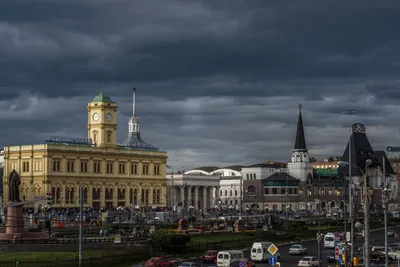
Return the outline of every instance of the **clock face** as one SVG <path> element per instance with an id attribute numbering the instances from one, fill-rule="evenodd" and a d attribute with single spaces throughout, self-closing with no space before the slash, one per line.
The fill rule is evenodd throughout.
<path id="1" fill-rule="evenodd" d="M 98 113 L 94 113 L 93 115 L 93 119 L 96 123 L 99 119 L 99 117 Z"/>
<path id="2" fill-rule="evenodd" d="M 107 113 L 106 118 L 107 121 L 111 121 L 112 119 L 112 115 L 109 113 Z"/>
<path id="3" fill-rule="evenodd" d="M 353 132 L 360 133 L 365 133 L 366 129 L 366 128 L 363 124 L 359 123 L 355 123 L 357 124 L 353 124 L 352 128 L 353 130 Z"/>

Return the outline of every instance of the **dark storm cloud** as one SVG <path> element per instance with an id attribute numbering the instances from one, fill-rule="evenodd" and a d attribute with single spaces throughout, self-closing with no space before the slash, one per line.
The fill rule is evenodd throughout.
<path id="1" fill-rule="evenodd" d="M 126 136 L 128 119 L 131 114 L 131 87 L 138 87 L 138 111 L 142 124 L 143 138 L 169 152 L 171 164 L 180 165 L 251 163 L 262 159 L 288 160 L 292 149 L 299 104 L 303 103 L 308 145 L 313 156 L 322 157 L 341 153 L 346 143 L 348 120 L 341 112 L 349 108 L 356 109 L 358 113 L 353 119 L 365 123 L 371 131 L 371 138 L 378 143 L 374 147 L 384 146 L 389 136 L 397 136 L 397 102 L 400 98 L 398 74 L 400 70 L 399 36 L 397 27 L 400 23 L 400 1 L 346 1 L 160 1 L 51 0 L 21 1 L 2 0 L 0 4 L 0 94 L 1 122 L 9 129 L 0 133 L 3 143 L 19 143 L 40 142 L 52 134 L 86 136 L 86 103 L 99 93 L 103 80 L 105 92 L 119 103 L 118 137 L 121 141 Z M 18 129 L 19 134 L 10 134 L 10 129 Z"/>

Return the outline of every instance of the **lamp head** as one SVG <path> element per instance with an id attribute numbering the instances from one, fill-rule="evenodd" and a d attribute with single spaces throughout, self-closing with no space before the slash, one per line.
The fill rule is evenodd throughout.
<path id="1" fill-rule="evenodd" d="M 372 164 L 372 160 L 371 159 L 367 159 L 365 163 L 367 167 L 368 166 Z"/>

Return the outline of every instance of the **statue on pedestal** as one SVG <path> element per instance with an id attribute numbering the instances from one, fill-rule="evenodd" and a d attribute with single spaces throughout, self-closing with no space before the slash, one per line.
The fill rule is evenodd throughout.
<path id="1" fill-rule="evenodd" d="M 14 170 L 9 174 L 8 179 L 8 184 L 9 188 L 8 195 L 8 200 L 11 201 L 18 202 L 20 201 L 19 196 L 19 186 L 21 183 L 21 181 L 18 173 Z"/>

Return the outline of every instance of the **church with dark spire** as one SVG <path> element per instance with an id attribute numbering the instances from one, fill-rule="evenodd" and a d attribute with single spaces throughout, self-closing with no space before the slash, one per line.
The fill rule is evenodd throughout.
<path id="1" fill-rule="evenodd" d="M 296 135 L 294 148 L 292 152 L 291 160 L 288 164 L 288 170 L 289 174 L 298 179 L 302 181 L 306 181 L 307 179 L 312 178 L 313 170 L 313 166 L 309 158 L 308 150 L 306 145 L 306 141 L 303 122 L 302 113 L 302 106 L 300 103 L 299 108 L 299 114 L 298 118 Z"/>

